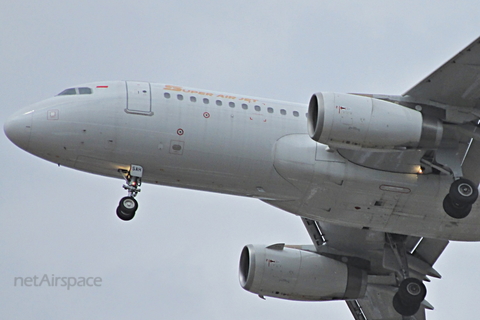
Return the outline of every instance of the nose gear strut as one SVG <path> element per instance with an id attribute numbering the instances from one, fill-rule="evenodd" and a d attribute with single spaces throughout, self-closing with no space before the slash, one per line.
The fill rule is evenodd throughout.
<path id="1" fill-rule="evenodd" d="M 122 174 L 126 182 L 123 186 L 124 189 L 128 191 L 128 196 L 124 197 L 120 200 L 119 204 L 116 210 L 117 216 L 124 221 L 128 221 L 133 219 L 138 208 L 138 203 L 135 199 L 136 195 L 140 192 L 141 180 L 143 173 L 143 167 L 138 165 L 132 165 L 130 166 L 130 170 L 119 169 L 118 171 Z"/>

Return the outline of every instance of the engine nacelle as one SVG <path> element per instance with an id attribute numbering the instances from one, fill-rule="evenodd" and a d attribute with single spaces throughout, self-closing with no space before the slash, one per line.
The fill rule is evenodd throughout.
<path id="1" fill-rule="evenodd" d="M 249 245 L 245 246 L 241 254 L 239 269 L 239 278 L 241 286 L 246 290 L 261 296 L 269 296 L 284 299 L 306 301 L 317 301 L 360 298 L 364 296 L 367 284 L 367 275 L 365 271 L 358 269 L 336 260 L 311 252 L 286 247 L 282 244 L 266 247 Z"/>
<path id="2" fill-rule="evenodd" d="M 316 141 L 334 147 L 348 149 L 372 149 L 376 150 L 383 149 L 393 150 L 398 148 L 399 150 L 417 148 L 435 149 L 439 146 L 443 133 L 443 127 L 441 122 L 437 119 L 426 118 L 418 111 L 393 103 L 373 98 L 349 94 L 327 93 L 317 93 L 312 96 L 309 104 L 308 117 L 308 131 L 311 138 Z"/>

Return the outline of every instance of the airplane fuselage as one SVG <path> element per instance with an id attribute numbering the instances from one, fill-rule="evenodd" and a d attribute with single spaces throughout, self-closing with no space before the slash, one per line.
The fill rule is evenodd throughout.
<path id="1" fill-rule="evenodd" d="M 452 181 L 448 175 L 412 173 L 378 170 L 353 163 L 334 150 L 312 140 L 307 133 L 306 105 L 145 82 L 113 81 L 87 84 L 25 108 L 10 118 L 5 127 L 5 131 L 11 140 L 26 151 L 57 164 L 100 175 L 121 178 L 118 169 L 127 170 L 131 164 L 141 165 L 144 169 L 143 182 L 257 198 L 296 215 L 347 226 L 410 235 L 458 240 L 480 240 L 478 205 L 474 205 L 472 212 L 466 219 L 456 220 L 444 214 L 441 203 Z"/>

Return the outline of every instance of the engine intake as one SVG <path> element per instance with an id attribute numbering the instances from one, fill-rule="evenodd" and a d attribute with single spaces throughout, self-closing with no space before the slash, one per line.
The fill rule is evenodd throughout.
<path id="1" fill-rule="evenodd" d="M 402 150 L 416 148 L 436 149 L 439 145 L 443 134 L 443 125 L 438 119 L 424 117 L 421 112 L 393 103 L 368 97 L 348 94 L 328 93 L 316 93 L 310 99 L 308 114 L 308 131 L 311 138 L 318 142 L 334 147 L 357 150 L 362 149 L 387 149 L 391 150 L 398 149 Z"/>
<path id="2" fill-rule="evenodd" d="M 367 275 L 365 271 L 355 268 L 344 263 L 312 252 L 276 245 L 268 247 L 248 245 L 243 248 L 240 259 L 239 272 L 240 285 L 246 290 L 259 295 L 291 300 L 310 301 L 317 301 L 347 299 L 356 299 L 364 296 L 367 284 Z"/>

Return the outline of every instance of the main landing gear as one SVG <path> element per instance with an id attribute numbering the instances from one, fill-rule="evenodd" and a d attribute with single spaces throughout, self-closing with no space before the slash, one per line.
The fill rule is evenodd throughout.
<path id="1" fill-rule="evenodd" d="M 133 219 L 138 208 L 138 203 L 135 199 L 135 196 L 141 191 L 140 187 L 141 183 L 141 179 L 143 174 L 143 168 L 138 165 L 131 165 L 129 171 L 120 169 L 119 171 L 122 175 L 127 183 L 123 185 L 124 189 L 128 191 L 128 196 L 124 197 L 120 200 L 119 204 L 116 210 L 117 216 L 124 221 L 128 221 Z"/>
<path id="2" fill-rule="evenodd" d="M 444 199 L 443 203 L 443 207 L 446 213 L 450 216 L 457 219 L 461 219 L 466 217 L 470 212 L 472 208 L 472 204 L 477 200 L 479 194 L 477 186 L 473 182 L 465 178 L 461 178 L 454 181 L 451 186 L 449 192 Z"/>
<path id="3" fill-rule="evenodd" d="M 479 195 L 478 186 L 478 181 L 475 183 L 464 177 L 462 165 L 462 160 L 456 153 L 449 149 L 440 149 L 436 151 L 436 156 L 439 160 L 439 164 L 438 162 L 425 159 L 421 159 L 421 163 L 432 168 L 442 173 L 452 176 L 454 181 L 451 185 L 448 193 L 443 200 L 443 207 L 445 212 L 451 217 L 457 219 L 461 219 L 468 216 Z"/>
<path id="4" fill-rule="evenodd" d="M 425 286 L 421 280 L 409 276 L 409 271 L 406 246 L 405 245 L 406 236 L 394 234 L 386 234 L 388 241 L 396 259 L 398 267 L 397 271 L 399 279 L 404 279 L 400 282 L 397 293 L 394 296 L 392 301 L 394 309 L 401 315 L 406 317 L 411 316 L 417 313 L 426 295 L 427 291 Z"/>
<path id="5" fill-rule="evenodd" d="M 396 311 L 400 314 L 404 316 L 411 316 L 415 314 L 419 310 L 420 306 L 426 295 L 426 288 L 422 281 L 418 279 L 414 278 L 405 278 L 400 284 L 398 291 L 394 296 L 393 301 L 393 306 Z"/>

